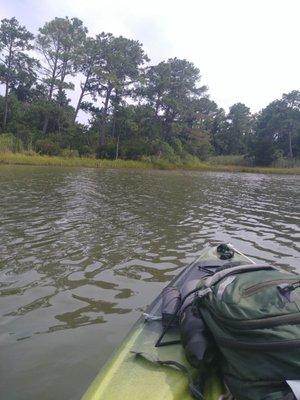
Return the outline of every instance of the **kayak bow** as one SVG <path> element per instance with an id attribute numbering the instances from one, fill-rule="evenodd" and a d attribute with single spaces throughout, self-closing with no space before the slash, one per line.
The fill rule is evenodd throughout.
<path id="1" fill-rule="evenodd" d="M 181 344 L 159 347 L 154 346 L 162 330 L 162 324 L 160 320 L 160 314 L 162 298 L 161 293 L 148 308 L 144 316 L 139 319 L 123 342 L 97 376 L 81 400 L 152 400 L 156 399 L 165 400 L 193 400 L 189 390 L 187 376 L 181 371 L 170 366 L 157 364 L 157 360 L 172 360 L 184 365 L 191 375 L 195 375 L 197 371 L 190 366 L 186 360 Z M 185 268 L 173 279 L 169 285 L 180 287 L 181 282 L 183 282 L 196 264 L 202 261 L 219 260 L 219 254 L 216 247 L 211 247 L 203 251 L 197 260 Z M 204 396 L 205 400 L 218 400 L 223 392 L 223 385 L 220 378 L 212 372 L 207 374 L 209 378 L 205 382 Z M 253 263 L 253 261 L 238 251 L 234 249 L 234 256 L 230 261 Z M 178 334 L 171 332 L 167 334 L 169 340 L 178 339 Z M 142 353 L 142 357 L 137 355 Z"/>

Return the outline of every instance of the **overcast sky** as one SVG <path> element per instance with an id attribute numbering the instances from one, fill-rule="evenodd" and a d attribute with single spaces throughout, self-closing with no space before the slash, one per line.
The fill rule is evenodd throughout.
<path id="1" fill-rule="evenodd" d="M 0 0 L 0 18 L 9 18 L 14 16 L 32 32 L 36 33 L 39 27 L 56 16 L 80 17 L 88 28 L 91 36 L 103 31 L 136 39 L 143 43 L 145 50 L 153 64 L 172 57 L 184 58 L 195 63 L 202 75 L 202 84 L 208 85 L 210 97 L 227 110 L 234 103 L 243 102 L 255 112 L 266 106 L 269 102 L 294 89 L 300 90 L 300 53 L 299 49 L 300 29 L 300 0 L 294 0 L 153 0 L 9 0 Z"/>

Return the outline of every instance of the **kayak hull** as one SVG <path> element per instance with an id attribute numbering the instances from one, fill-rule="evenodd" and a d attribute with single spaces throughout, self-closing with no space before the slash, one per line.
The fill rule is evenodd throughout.
<path id="1" fill-rule="evenodd" d="M 193 376 L 197 373 L 186 361 L 183 349 L 180 344 L 161 347 L 157 348 L 154 346 L 162 330 L 161 321 L 152 321 L 146 322 L 142 317 L 134 326 L 127 337 L 102 369 L 81 400 L 133 400 L 137 399 L 148 400 L 158 399 L 165 400 L 193 400 L 189 390 L 187 376 L 181 371 L 174 368 L 156 363 L 155 359 L 177 361 L 186 367 Z M 211 373 L 205 383 L 204 398 L 208 400 L 218 400 L 224 391 L 222 383 L 218 377 Z M 184 280 L 189 272 L 197 262 L 220 259 L 215 246 L 204 251 L 196 261 L 187 267 L 176 277 L 172 281 L 170 285 L 180 285 L 180 281 Z M 160 315 L 161 295 L 148 307 L 147 313 L 154 315 Z M 232 261 L 253 262 L 241 253 L 236 251 Z M 179 337 L 173 337 L 171 332 L 166 340 L 175 339 Z M 143 353 L 142 357 L 135 353 Z"/>

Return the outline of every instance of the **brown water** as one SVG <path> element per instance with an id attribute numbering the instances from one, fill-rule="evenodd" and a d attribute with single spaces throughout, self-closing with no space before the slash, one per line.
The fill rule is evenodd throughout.
<path id="1" fill-rule="evenodd" d="M 248 255 L 258 260 L 265 260 L 299 268 L 299 208 L 299 177 L 219 173 L 146 171 L 104 171 L 89 169 L 72 169 L 40 167 L 0 166 L 0 336 L 1 356 L 0 387 L 1 399 L 20 400 L 79 399 L 110 353 L 126 334 L 134 321 L 168 281 L 199 254 L 204 245 L 218 241 L 229 241 Z"/>

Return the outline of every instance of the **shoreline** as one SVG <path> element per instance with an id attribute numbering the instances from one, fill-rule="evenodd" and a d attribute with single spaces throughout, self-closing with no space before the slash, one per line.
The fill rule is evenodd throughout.
<path id="1" fill-rule="evenodd" d="M 148 169 L 171 170 L 181 170 L 221 172 L 242 172 L 251 173 L 272 174 L 295 175 L 300 175 L 300 167 L 291 168 L 259 167 L 253 167 L 234 165 L 228 165 L 214 164 L 207 162 L 200 162 L 174 164 L 162 159 L 161 161 L 155 162 L 128 160 L 115 160 L 88 158 L 87 157 L 77 158 L 72 158 L 57 156 L 52 156 L 29 154 L 4 152 L 0 154 L 0 165 L 21 165 L 44 166 L 77 167 L 109 169 Z"/>

